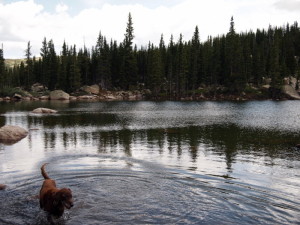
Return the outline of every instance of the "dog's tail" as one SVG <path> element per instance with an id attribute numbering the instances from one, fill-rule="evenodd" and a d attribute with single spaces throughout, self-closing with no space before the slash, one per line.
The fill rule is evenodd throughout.
<path id="1" fill-rule="evenodd" d="M 49 163 L 46 163 L 42 165 L 41 169 L 41 173 L 45 180 L 46 179 L 50 179 L 50 178 L 46 172 L 45 170 L 45 166 Z"/>

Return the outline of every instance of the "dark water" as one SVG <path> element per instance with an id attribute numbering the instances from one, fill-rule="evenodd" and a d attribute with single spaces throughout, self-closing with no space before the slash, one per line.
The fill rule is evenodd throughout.
<path id="1" fill-rule="evenodd" d="M 39 202 L 34 196 L 38 194 L 42 181 L 40 166 L 45 162 L 49 162 L 47 169 L 49 176 L 55 179 L 59 187 L 68 187 L 72 189 L 76 204 L 56 224 L 225 224 L 300 224 L 300 151 L 294 147 L 300 140 L 300 101 L 275 102 L 271 101 L 241 103 L 220 102 L 43 102 L 0 103 L 0 124 L 18 125 L 31 131 L 21 142 L 9 146 L 0 144 L 0 182 L 9 185 L 6 191 L 0 191 L 0 224 L 48 224 L 45 213 L 39 209 Z M 38 107 L 48 107 L 58 110 L 59 114 L 47 115 L 37 115 L 29 112 Z"/>

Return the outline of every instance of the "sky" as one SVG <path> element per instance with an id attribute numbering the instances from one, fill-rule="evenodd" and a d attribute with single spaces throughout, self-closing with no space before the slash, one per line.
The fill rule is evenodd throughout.
<path id="1" fill-rule="evenodd" d="M 132 16 L 135 37 L 134 42 L 138 47 L 147 45 L 149 41 L 157 45 L 162 34 L 167 45 L 171 36 L 177 41 L 181 33 L 186 41 L 192 38 L 196 26 L 199 27 L 201 41 L 205 41 L 209 35 L 214 36 L 226 34 L 229 29 L 231 16 L 233 16 L 237 33 L 260 29 L 266 29 L 270 26 L 282 26 L 288 23 L 292 24 L 296 21 L 300 22 L 300 0 L 22 0 L 0 0 L 0 42 L 3 46 L 4 55 L 5 59 L 24 58 L 26 48 L 29 40 L 32 47 L 31 51 L 33 55 L 39 56 L 43 39 L 52 40 L 59 55 L 64 41 L 69 45 L 76 44 L 77 48 L 85 46 L 91 49 L 95 44 L 100 31 L 108 40 L 112 39 L 121 42 L 124 38 L 129 11 Z"/>

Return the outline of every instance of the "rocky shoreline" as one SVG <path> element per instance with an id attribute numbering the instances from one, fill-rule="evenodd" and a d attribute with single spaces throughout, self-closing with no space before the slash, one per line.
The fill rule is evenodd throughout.
<path id="1" fill-rule="evenodd" d="M 234 94 L 224 91 L 221 87 L 213 89 L 209 87 L 200 89 L 195 93 L 185 96 L 171 96 L 166 94 L 164 95 L 153 95 L 149 89 L 129 91 L 113 91 L 101 90 L 100 86 L 96 84 L 91 86 L 85 86 L 81 88 L 75 93 L 68 94 L 62 90 L 47 91 L 47 88 L 40 84 L 34 84 L 31 88 L 31 93 L 28 92 L 19 88 L 15 88 L 15 93 L 11 96 L 0 97 L 0 102 L 23 101 L 40 101 L 57 100 L 78 101 L 82 100 L 97 101 L 131 101 L 154 100 L 165 100 L 188 101 L 237 101 L 260 100 L 300 100 L 300 96 L 293 85 L 287 82 L 279 89 L 275 89 L 268 85 L 264 85 L 260 88 L 254 87 L 238 94 Z"/>

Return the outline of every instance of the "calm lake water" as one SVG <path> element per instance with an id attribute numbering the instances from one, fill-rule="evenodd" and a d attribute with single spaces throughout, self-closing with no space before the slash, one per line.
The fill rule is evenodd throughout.
<path id="1" fill-rule="evenodd" d="M 82 225 L 93 224 L 300 224 L 300 151 L 294 147 L 300 140 L 300 101 L 290 101 L 212 102 L 55 102 L 51 102 L 34 102 L 0 103 L 0 126 L 6 124 L 17 125 L 29 130 L 29 135 L 18 143 L 9 146 L 0 144 L 0 182 L 9 186 L 5 191 L 0 191 L 0 224 L 48 224 L 45 213 L 39 209 L 39 202 L 34 196 L 38 194 L 43 180 L 39 170 L 43 163 L 48 162 L 47 170 L 50 177 L 56 180 L 58 187 L 71 187 L 76 205 L 64 215 L 56 224 Z M 38 107 L 46 107 L 58 110 L 58 114 L 46 115 L 37 115 L 29 112 Z"/>

